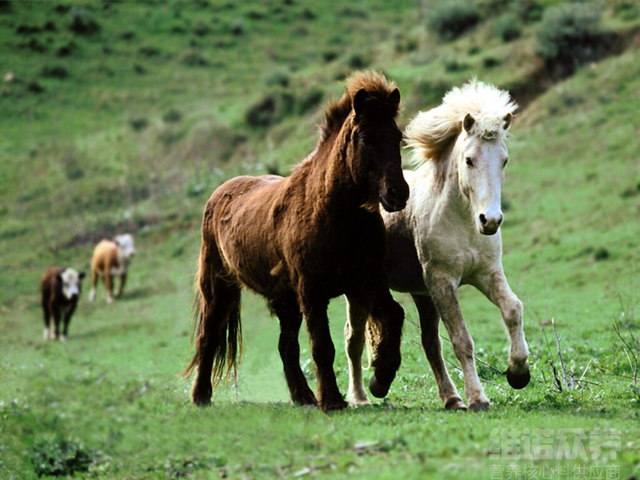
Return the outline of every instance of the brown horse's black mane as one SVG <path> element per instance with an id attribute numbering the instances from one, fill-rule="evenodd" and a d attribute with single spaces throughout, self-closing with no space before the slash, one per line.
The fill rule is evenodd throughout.
<path id="1" fill-rule="evenodd" d="M 332 133 L 339 131 L 351 112 L 353 99 L 358 91 L 362 89 L 366 90 L 369 95 L 368 101 L 369 115 L 374 116 L 384 116 L 394 118 L 398 112 L 398 105 L 388 101 L 389 96 L 396 88 L 395 83 L 387 80 L 381 73 L 373 72 L 357 72 L 346 80 L 345 92 L 341 98 L 329 104 L 325 111 L 325 120 L 321 127 L 322 135 L 321 142 L 329 138 Z"/>

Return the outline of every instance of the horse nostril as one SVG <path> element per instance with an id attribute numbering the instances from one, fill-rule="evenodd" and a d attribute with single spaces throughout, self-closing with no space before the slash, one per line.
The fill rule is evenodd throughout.
<path id="1" fill-rule="evenodd" d="M 487 224 L 487 220 L 484 214 L 480 214 L 479 217 L 479 219 L 481 223 L 483 226 Z"/>
<path id="2" fill-rule="evenodd" d="M 387 190 L 387 198 L 390 200 L 397 200 L 398 196 L 397 190 L 395 188 L 391 187 L 390 186 Z"/>

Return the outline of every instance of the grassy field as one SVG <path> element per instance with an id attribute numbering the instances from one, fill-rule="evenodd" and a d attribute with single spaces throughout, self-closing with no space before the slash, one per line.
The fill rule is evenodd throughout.
<path id="1" fill-rule="evenodd" d="M 640 395 L 634 358 L 640 358 L 640 168 L 636 141 L 640 127 L 640 54 L 637 48 L 638 11 L 632 2 L 609 2 L 603 10 L 602 26 L 632 43 L 565 76 L 539 76 L 545 65 L 535 51 L 541 17 L 521 12 L 524 4 L 550 9 L 559 2 L 480 3 L 478 24 L 456 39 L 444 41 L 425 27 L 444 2 L 353 2 L 337 8 L 330 2 L 278 2 L 0 2 L 0 109 L 0 424 L 0 479 L 52 477 L 132 479 L 217 478 L 637 478 L 640 474 Z M 402 366 L 387 398 L 368 407 L 327 414 L 290 405 L 277 348 L 278 326 L 261 299 L 245 291 L 242 310 L 245 352 L 237 381 L 216 391 L 212 408 L 198 409 L 188 403 L 189 382 L 176 376 L 189 360 L 193 273 L 199 249 L 199 223 L 205 199 L 223 180 L 242 173 L 284 172 L 313 148 L 321 115 L 318 105 L 341 94 L 340 78 L 355 68 L 383 69 L 400 86 L 405 104 L 402 126 L 419 110 L 436 104 L 445 90 L 473 76 L 522 93 L 524 108 L 513 127 L 504 197 L 504 266 L 512 287 L 525 304 L 525 331 L 531 350 L 532 381 L 525 390 L 511 390 L 501 372 L 506 369 L 508 342 L 497 310 L 470 287 L 460 290 L 461 304 L 477 349 L 479 373 L 492 404 L 490 413 L 444 412 L 418 338 L 417 314 L 408 297 L 397 295 L 406 312 Z M 44 268 L 57 264 L 87 270 L 93 245 L 101 236 L 134 230 L 138 249 L 124 298 L 107 306 L 102 287 L 94 305 L 82 298 L 66 343 L 43 342 L 37 285 Z M 329 306 L 339 386 L 346 392 L 348 378 L 343 350 L 344 300 L 338 297 Z M 560 369 L 552 318 L 560 336 L 564 363 L 589 382 L 578 389 L 556 388 L 549 360 Z M 542 437 L 552 440 L 551 459 L 517 457 Z M 443 344 L 454 382 L 462 391 L 462 377 L 449 342 Z M 521 28 L 518 36 L 505 42 L 498 33 L 504 18 Z M 313 380 L 313 368 L 304 331 L 301 336 L 303 370 Z M 614 443 L 596 456 L 596 428 Z M 559 441 L 567 433 L 568 447 Z"/>

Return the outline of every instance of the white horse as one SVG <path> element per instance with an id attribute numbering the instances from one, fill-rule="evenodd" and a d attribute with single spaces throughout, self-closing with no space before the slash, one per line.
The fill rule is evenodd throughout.
<path id="1" fill-rule="evenodd" d="M 439 395 L 446 409 L 462 409 L 466 408 L 445 367 L 439 335 L 439 316 L 443 320 L 464 375 L 464 389 L 469 408 L 475 411 L 488 410 L 489 402 L 479 381 L 474 360 L 474 344 L 463 319 L 457 297 L 457 289 L 462 284 L 472 284 L 500 309 L 511 343 L 506 377 L 510 385 L 519 390 L 529 383 L 528 348 L 523 331 L 522 304 L 509 287 L 501 262 L 502 246 L 499 228 L 502 223 L 501 194 L 508 157 L 505 139 L 517 106 L 506 92 L 474 80 L 449 92 L 439 107 L 419 113 L 406 128 L 407 143 L 414 151 L 416 170 L 403 172 L 412 192 L 405 210 L 393 213 L 382 212 L 387 230 L 387 248 L 389 285 L 393 290 L 410 293 L 419 311 L 422 343 L 437 383 Z M 348 303 L 348 321 L 345 327 L 346 347 L 350 370 L 349 401 L 356 406 L 370 403 L 364 389 L 361 364 L 367 318 L 365 313 Z"/>

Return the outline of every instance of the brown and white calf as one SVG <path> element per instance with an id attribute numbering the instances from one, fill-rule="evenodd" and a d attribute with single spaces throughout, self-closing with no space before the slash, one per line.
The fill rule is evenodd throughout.
<path id="1" fill-rule="evenodd" d="M 116 296 L 121 296 L 126 282 L 129 263 L 135 252 L 133 236 L 130 234 L 117 235 L 113 240 L 102 240 L 94 249 L 91 267 L 91 279 L 92 285 L 89 297 L 90 302 L 95 299 L 97 283 L 99 277 L 103 277 L 107 295 L 107 302 L 111 303 L 114 297 L 113 292 L 113 277 L 120 277 L 120 284 L 118 292 Z"/>
<path id="2" fill-rule="evenodd" d="M 45 272 L 41 280 L 42 305 L 44 312 L 44 321 L 45 325 L 44 336 L 44 340 L 59 339 L 62 341 L 66 341 L 68 334 L 68 327 L 72 316 L 76 308 L 81 291 L 81 281 L 85 276 L 84 272 L 78 273 L 75 269 L 68 268 L 52 267 Z M 60 323 L 63 319 L 62 335 L 60 335 Z M 54 321 L 53 327 L 51 323 L 52 316 Z"/>

